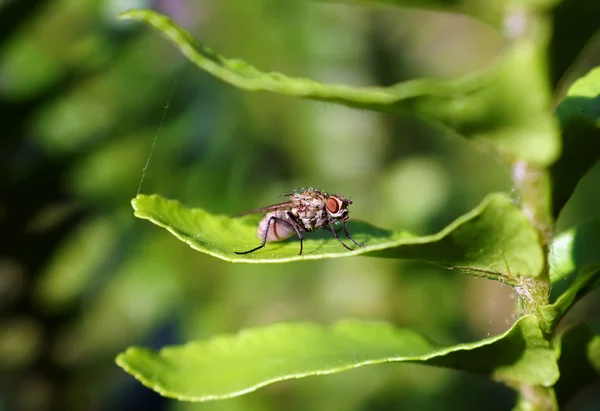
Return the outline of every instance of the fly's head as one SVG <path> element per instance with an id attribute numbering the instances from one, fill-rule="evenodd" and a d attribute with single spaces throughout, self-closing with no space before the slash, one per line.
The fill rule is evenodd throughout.
<path id="1" fill-rule="evenodd" d="M 347 221 L 349 218 L 348 210 L 348 206 L 353 203 L 350 199 L 347 199 L 337 193 L 328 197 L 325 203 L 325 207 L 329 218 L 333 221 Z"/>

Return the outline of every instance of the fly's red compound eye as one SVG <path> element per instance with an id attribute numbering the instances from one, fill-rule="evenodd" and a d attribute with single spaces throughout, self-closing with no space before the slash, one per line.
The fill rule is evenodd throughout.
<path id="1" fill-rule="evenodd" d="M 340 208 L 340 203 L 337 199 L 330 197 L 326 202 L 326 207 L 328 211 L 332 214 L 335 214 L 339 212 Z"/>

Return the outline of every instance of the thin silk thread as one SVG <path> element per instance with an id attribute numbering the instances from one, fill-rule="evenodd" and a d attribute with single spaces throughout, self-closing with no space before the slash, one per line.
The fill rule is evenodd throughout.
<path id="1" fill-rule="evenodd" d="M 164 108 L 163 114 L 156 131 L 153 140 L 150 152 L 146 160 L 146 162 L 142 170 L 142 174 L 136 195 L 140 194 L 142 187 L 153 153 L 155 149 L 158 138 L 160 134 L 161 129 L 166 117 L 177 83 L 178 83 L 179 75 L 175 78 L 168 97 L 167 102 Z"/>

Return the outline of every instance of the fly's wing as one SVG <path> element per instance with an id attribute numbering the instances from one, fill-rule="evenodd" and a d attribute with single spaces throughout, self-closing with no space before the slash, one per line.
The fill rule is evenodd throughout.
<path id="1" fill-rule="evenodd" d="M 236 214 L 235 217 L 238 217 L 250 214 L 264 212 L 272 211 L 277 210 L 283 208 L 289 207 L 293 204 L 290 200 L 285 202 L 279 203 L 264 207 L 254 209 Z"/>

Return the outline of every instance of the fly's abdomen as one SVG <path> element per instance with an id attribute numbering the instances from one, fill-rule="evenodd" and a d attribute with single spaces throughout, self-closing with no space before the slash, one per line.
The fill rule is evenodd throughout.
<path id="1" fill-rule="evenodd" d="M 262 239 L 268 226 L 268 233 L 266 239 L 267 242 L 275 242 L 284 240 L 295 234 L 294 228 L 289 224 L 282 222 L 282 220 L 287 221 L 287 219 L 283 213 L 279 212 L 271 212 L 266 214 L 264 218 L 260 221 L 257 234 L 258 238 Z M 271 220 L 271 217 L 279 217 L 280 220 L 275 219 Z"/>

